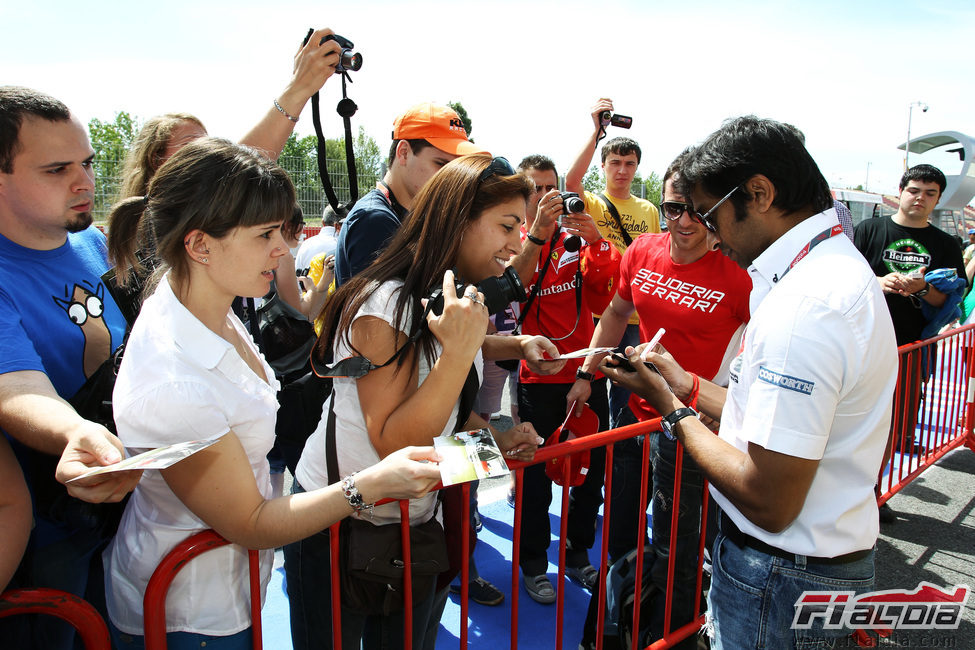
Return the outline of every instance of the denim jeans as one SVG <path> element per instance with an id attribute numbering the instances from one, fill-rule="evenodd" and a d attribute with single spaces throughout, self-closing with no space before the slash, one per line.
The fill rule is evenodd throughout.
<path id="1" fill-rule="evenodd" d="M 610 428 L 617 428 L 635 422 L 628 406 L 628 402 L 631 392 L 627 389 L 619 385 L 610 385 L 609 392 L 609 402 Z M 640 342 L 639 324 L 628 324 L 625 330 L 617 350 L 623 353 L 627 346 L 637 346 Z M 625 422 L 620 419 L 626 415 L 630 415 L 630 420 Z"/>
<path id="2" fill-rule="evenodd" d="M 547 552 L 551 538 L 551 524 L 548 512 L 552 499 L 552 482 L 545 473 L 544 464 L 535 464 L 524 469 L 520 551 L 520 565 L 525 575 L 533 576 L 546 573 L 548 565 Z M 570 567 L 584 566 L 590 563 L 587 551 L 594 545 L 596 518 L 603 499 L 602 493 L 605 465 L 605 448 L 599 447 L 591 450 L 589 471 L 582 485 L 571 488 L 567 528 L 567 546 L 566 565 Z M 519 388 L 519 410 L 523 421 L 531 422 L 539 436 L 546 438 L 565 421 L 567 407 L 565 399 L 572 384 L 538 384 L 520 383 Z M 599 430 L 605 430 L 608 424 L 607 396 L 604 379 L 593 382 L 589 405 L 599 418 Z"/>
<path id="3" fill-rule="evenodd" d="M 830 648 L 831 639 L 850 635 L 851 630 L 823 630 L 820 617 L 812 630 L 791 630 L 795 610 L 794 605 L 804 591 L 850 591 L 861 593 L 872 590 L 874 583 L 874 550 L 862 559 L 844 564 L 823 564 L 807 561 L 806 556 L 797 555 L 789 560 L 767 554 L 749 547 L 740 547 L 719 532 L 713 548 L 713 569 L 708 604 L 714 627 L 711 650 L 742 650 L 748 648 Z"/>
<path id="4" fill-rule="evenodd" d="M 210 650 L 250 650 L 253 646 L 253 634 L 250 627 L 235 634 L 227 636 L 211 636 L 187 632 L 171 632 L 166 634 L 166 650 L 199 650 L 203 648 Z M 111 634 L 113 646 L 116 650 L 145 650 L 145 637 L 127 634 L 120 631 L 109 621 L 109 627 Z"/>

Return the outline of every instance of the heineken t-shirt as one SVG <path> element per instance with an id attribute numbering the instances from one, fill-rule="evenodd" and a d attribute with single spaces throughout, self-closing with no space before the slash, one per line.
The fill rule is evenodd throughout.
<path id="1" fill-rule="evenodd" d="M 894 272 L 908 274 L 923 267 L 928 271 L 945 268 L 955 268 L 959 277 L 965 277 L 961 248 L 951 236 L 931 224 L 922 228 L 914 228 L 898 225 L 890 217 L 866 219 L 855 227 L 854 243 L 867 260 L 876 276 L 882 277 Z M 920 307 L 907 297 L 884 293 L 893 322 L 898 346 L 919 340 L 926 323 Z"/>

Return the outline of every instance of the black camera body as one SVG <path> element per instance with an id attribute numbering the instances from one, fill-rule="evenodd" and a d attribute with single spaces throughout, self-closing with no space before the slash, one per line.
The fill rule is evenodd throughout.
<path id="1" fill-rule="evenodd" d="M 560 196 L 562 200 L 563 210 L 562 214 L 564 215 L 572 213 L 580 213 L 585 211 L 585 202 L 580 197 L 578 193 L 570 192 L 560 192 Z"/>
<path id="2" fill-rule="evenodd" d="M 523 285 L 517 272 L 512 267 L 508 267 L 501 276 L 491 276 L 474 285 L 484 296 L 484 303 L 488 310 L 489 314 L 493 315 L 501 312 L 512 302 L 523 302 L 527 296 Z M 444 302 L 441 288 L 437 288 L 428 297 L 430 307 L 432 312 L 438 316 L 443 312 Z M 458 296 L 462 296 L 467 283 L 456 282 L 456 291 Z"/>
<path id="3" fill-rule="evenodd" d="M 354 47 L 354 43 L 350 40 L 337 34 L 327 35 L 320 40 L 320 46 L 330 40 L 335 40 L 341 47 L 339 62 L 335 69 L 336 72 L 340 73 L 348 71 L 358 71 L 362 65 L 362 54 L 352 51 Z"/>
<path id="4" fill-rule="evenodd" d="M 610 111 L 607 110 L 602 112 L 600 121 L 603 126 L 611 125 L 616 127 L 628 129 L 632 127 L 632 117 L 619 114 L 614 114 Z"/>

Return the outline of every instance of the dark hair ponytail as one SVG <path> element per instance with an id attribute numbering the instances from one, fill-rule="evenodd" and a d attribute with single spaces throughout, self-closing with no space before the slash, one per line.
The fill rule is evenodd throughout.
<path id="1" fill-rule="evenodd" d="M 109 258 L 115 265 L 117 283 L 124 286 L 128 284 L 137 276 L 141 275 L 144 270 L 137 254 L 138 249 L 145 247 L 143 233 L 147 229 L 143 224 L 147 201 L 141 196 L 134 196 L 122 200 L 114 205 L 109 216 L 107 241 Z"/>

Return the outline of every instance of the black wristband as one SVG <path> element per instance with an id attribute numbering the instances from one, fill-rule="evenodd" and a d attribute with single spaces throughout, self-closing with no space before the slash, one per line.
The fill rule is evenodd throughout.
<path id="1" fill-rule="evenodd" d="M 541 238 L 534 236 L 529 231 L 526 235 L 528 240 L 537 245 L 541 246 L 545 244 L 545 240 Z"/>
<path id="2" fill-rule="evenodd" d="M 920 290 L 911 294 L 914 296 L 919 298 L 924 296 L 929 293 L 931 287 L 930 283 L 926 283 L 924 287 Z"/>
<path id="3" fill-rule="evenodd" d="M 584 380 L 590 382 L 594 381 L 595 377 L 594 373 L 584 372 L 581 367 L 575 372 L 576 379 Z"/>

